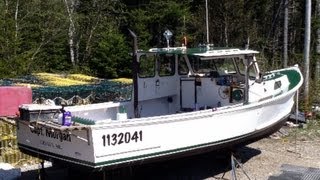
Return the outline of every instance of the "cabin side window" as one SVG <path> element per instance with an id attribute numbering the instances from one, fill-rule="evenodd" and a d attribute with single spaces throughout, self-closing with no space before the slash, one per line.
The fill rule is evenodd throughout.
<path id="1" fill-rule="evenodd" d="M 186 60 L 184 57 L 185 56 L 179 56 L 178 61 L 178 71 L 179 75 L 186 75 L 190 72 L 189 71 Z"/>
<path id="2" fill-rule="evenodd" d="M 159 76 L 171 76 L 175 74 L 175 56 L 173 55 L 161 55 L 158 57 L 159 71 L 158 69 Z"/>
<path id="3" fill-rule="evenodd" d="M 154 77 L 155 75 L 155 57 L 153 56 L 149 56 L 143 55 L 140 57 L 139 64 L 139 77 L 144 78 L 150 77 Z"/>

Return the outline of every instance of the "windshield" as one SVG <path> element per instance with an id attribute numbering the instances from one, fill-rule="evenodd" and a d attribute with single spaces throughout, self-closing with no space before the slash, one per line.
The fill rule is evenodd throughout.
<path id="1" fill-rule="evenodd" d="M 194 56 L 188 56 L 190 63 L 194 73 L 211 73 L 209 72 L 215 71 L 219 72 L 221 74 L 232 73 L 236 73 L 236 67 L 235 69 L 234 59 L 240 59 L 238 58 L 221 58 L 209 59 L 201 60 L 200 57 Z"/>
<path id="2" fill-rule="evenodd" d="M 190 63 L 194 73 L 209 73 L 211 71 L 215 71 L 217 70 L 215 65 L 213 61 L 211 60 L 201 60 L 200 57 L 194 56 L 188 56 Z"/>

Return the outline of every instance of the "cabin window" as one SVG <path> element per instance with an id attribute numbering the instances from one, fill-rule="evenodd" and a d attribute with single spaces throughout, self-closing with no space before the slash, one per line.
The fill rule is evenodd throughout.
<path id="1" fill-rule="evenodd" d="M 240 74 L 245 75 L 245 65 L 243 61 L 245 60 L 238 58 L 235 61 L 236 63 Z M 256 71 L 254 66 L 252 64 L 249 68 L 249 78 L 251 79 L 255 79 L 256 75 Z"/>
<path id="2" fill-rule="evenodd" d="M 231 58 L 219 58 L 214 60 L 219 73 L 224 74 L 236 74 L 236 70 L 233 59 Z"/>
<path id="3" fill-rule="evenodd" d="M 178 65 L 178 71 L 179 75 L 186 75 L 190 72 L 189 71 L 186 60 L 184 56 L 179 56 Z"/>
<path id="4" fill-rule="evenodd" d="M 175 56 L 173 55 L 160 55 L 158 60 L 159 66 L 158 65 L 159 69 L 158 71 L 159 75 L 160 76 L 171 76 L 175 74 Z"/>
<path id="5" fill-rule="evenodd" d="M 155 75 L 155 57 L 153 56 L 149 56 L 143 55 L 140 57 L 139 64 L 139 77 L 145 78 L 148 77 L 154 77 Z"/>
<path id="6" fill-rule="evenodd" d="M 274 90 L 281 88 L 282 84 L 281 81 L 276 81 L 274 85 Z"/>

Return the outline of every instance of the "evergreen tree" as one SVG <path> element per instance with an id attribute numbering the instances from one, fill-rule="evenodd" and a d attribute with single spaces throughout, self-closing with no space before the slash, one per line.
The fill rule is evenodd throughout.
<path id="1" fill-rule="evenodd" d="M 108 78 L 122 76 L 130 77 L 131 61 L 128 54 L 131 43 L 127 30 L 129 28 L 138 34 L 139 49 L 147 49 L 153 47 L 163 47 L 167 45 L 162 33 L 168 28 L 174 35 L 171 41 L 171 46 L 179 46 L 183 43 L 182 39 L 185 35 L 188 40 L 188 46 L 194 46 L 206 42 L 205 11 L 205 0 L 196 1 L 184 0 L 180 1 L 176 0 L 161 1 L 157 0 L 114 1 L 96 0 L 32 0 L 28 1 L 16 0 L 2 0 L 0 4 L 0 77 L 13 77 L 18 75 L 29 74 L 36 71 L 59 72 L 80 72 L 97 75 Z M 251 48 L 261 51 L 261 57 L 271 60 L 267 63 L 271 66 L 279 66 L 281 62 L 283 46 L 283 1 L 254 0 L 250 1 L 227 1 L 209 0 L 209 8 L 210 42 L 217 46 L 244 47 L 245 42 L 249 39 Z M 303 0 L 289 0 L 288 41 L 288 66 L 296 63 L 303 64 L 301 61 L 303 49 L 304 19 L 305 6 Z M 69 5 L 73 4 L 72 18 L 74 29 L 72 36 L 70 36 L 70 18 L 66 3 Z M 73 42 L 72 49 L 74 53 L 70 53 L 70 38 Z M 317 28 L 317 21 L 313 21 L 314 33 Z M 311 45 L 316 46 L 314 35 Z M 70 54 L 74 54 L 73 61 Z"/>

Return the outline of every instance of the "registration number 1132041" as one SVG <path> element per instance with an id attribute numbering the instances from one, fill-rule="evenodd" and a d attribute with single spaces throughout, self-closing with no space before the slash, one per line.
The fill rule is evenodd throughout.
<path id="1" fill-rule="evenodd" d="M 133 142 L 137 143 L 138 142 L 142 142 L 143 138 L 143 132 L 141 131 L 137 131 L 133 132 L 128 132 L 122 133 L 124 132 L 111 134 L 103 135 L 102 138 L 103 146 L 113 146 L 117 145 L 126 144 Z"/>

